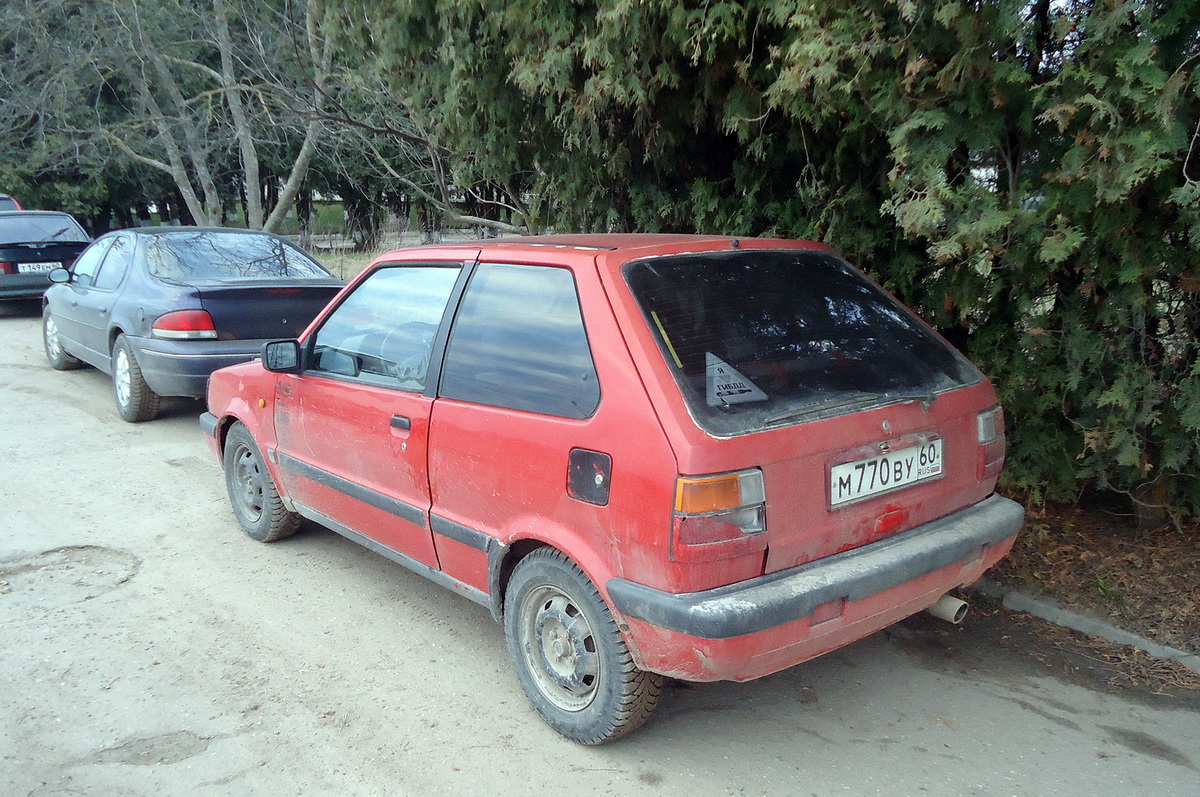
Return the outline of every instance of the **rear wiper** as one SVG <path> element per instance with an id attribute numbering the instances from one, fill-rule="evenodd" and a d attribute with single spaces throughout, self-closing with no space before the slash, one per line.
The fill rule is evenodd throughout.
<path id="1" fill-rule="evenodd" d="M 886 392 L 880 395 L 891 402 L 898 403 L 907 403 L 920 402 L 924 411 L 928 411 L 938 397 L 935 392 L 929 391 L 927 392 L 914 392 L 910 393 L 900 392 Z"/>
<path id="2" fill-rule="evenodd" d="M 70 231 L 72 228 L 65 227 L 48 236 L 47 240 L 54 240 L 59 236 Z"/>
<path id="3" fill-rule="evenodd" d="M 818 411 L 825 411 L 865 402 L 875 398 L 880 394 L 859 392 L 846 395 L 842 395 L 809 402 L 769 417 L 764 420 L 764 424 L 770 425 Z"/>
<path id="4" fill-rule="evenodd" d="M 937 398 L 937 394 L 930 392 L 915 392 L 911 393 L 895 392 L 872 393 L 868 392 L 858 392 L 850 394 L 837 396 L 826 399 L 810 402 L 766 418 L 763 423 L 768 426 L 800 416 L 820 411 L 827 411 L 853 405 L 877 401 L 885 404 L 894 403 L 907 403 L 920 402 L 923 409 L 927 411 Z"/>

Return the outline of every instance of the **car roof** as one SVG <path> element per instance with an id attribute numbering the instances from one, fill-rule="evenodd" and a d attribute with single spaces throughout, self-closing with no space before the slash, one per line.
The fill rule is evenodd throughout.
<path id="1" fill-rule="evenodd" d="M 553 252 L 570 259 L 585 258 L 621 262 L 647 257 L 694 252 L 707 252 L 737 249 L 809 249 L 832 251 L 824 244 L 812 241 L 766 238 L 742 238 L 730 236 L 652 233 L 611 233 L 607 234 L 565 234 L 530 236 L 467 241 L 400 248 L 382 255 L 375 261 L 381 263 L 395 259 L 408 260 L 437 252 L 445 255 L 466 252 L 480 252 L 485 255 L 502 253 L 509 257 L 527 257 L 540 262 Z"/>
<path id="2" fill-rule="evenodd" d="M 187 226 L 178 225 L 154 225 L 156 226 L 134 227 L 110 231 L 110 233 L 128 233 L 140 235 L 161 235 L 207 233 L 230 233 L 269 236 L 278 238 L 279 236 L 265 231 L 240 228 Z"/>
<path id="3" fill-rule="evenodd" d="M 70 213 L 61 211 L 39 210 L 23 210 L 16 210 L 0 211 L 0 217 L 27 216 L 66 216 L 75 219 Z"/>

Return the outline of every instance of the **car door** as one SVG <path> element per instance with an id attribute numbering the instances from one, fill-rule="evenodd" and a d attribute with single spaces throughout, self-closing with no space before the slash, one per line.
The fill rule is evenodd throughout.
<path id="1" fill-rule="evenodd" d="M 117 290 L 124 278 L 132 261 L 135 240 L 130 235 L 118 235 L 113 238 L 108 251 L 96 272 L 86 280 L 72 280 L 71 285 L 75 288 L 74 313 L 78 322 L 79 340 L 84 347 L 104 358 L 109 357 L 109 326 Z"/>
<path id="2" fill-rule="evenodd" d="M 348 294 L 306 342 L 305 369 L 299 374 L 281 374 L 277 382 L 275 416 L 281 477 L 290 496 L 326 520 L 431 567 L 438 567 L 429 527 L 430 496 L 427 466 L 427 445 L 431 410 L 443 319 L 462 270 L 462 263 L 399 265 L 379 269 Z"/>
<path id="3" fill-rule="evenodd" d="M 112 237 L 99 240 L 83 252 L 70 269 L 71 279 L 65 286 L 46 293 L 50 311 L 55 319 L 61 343 L 68 352 L 96 366 L 102 366 L 107 362 L 108 354 L 106 340 L 101 346 L 94 335 L 95 313 L 88 295 L 94 285 L 104 259 L 116 239 Z"/>

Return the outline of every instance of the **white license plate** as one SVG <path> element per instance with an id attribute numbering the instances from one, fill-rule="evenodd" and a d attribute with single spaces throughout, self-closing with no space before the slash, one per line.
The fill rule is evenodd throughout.
<path id="1" fill-rule="evenodd" d="M 830 505 L 833 507 L 906 487 L 924 481 L 941 477 L 943 473 L 943 441 L 939 438 L 919 445 L 888 452 L 875 457 L 833 466 L 830 471 Z"/>
<path id="2" fill-rule="evenodd" d="M 48 272 L 54 269 L 62 266 L 62 262 L 41 262 L 37 263 L 17 263 L 17 273 L 27 273 Z"/>

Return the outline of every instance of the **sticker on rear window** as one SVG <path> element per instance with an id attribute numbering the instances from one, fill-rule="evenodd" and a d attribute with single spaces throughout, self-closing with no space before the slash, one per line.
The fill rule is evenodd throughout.
<path id="1" fill-rule="evenodd" d="M 756 401 L 767 401 L 767 395 L 736 369 L 710 352 L 706 352 L 707 404 L 711 406 L 728 405 Z"/>

